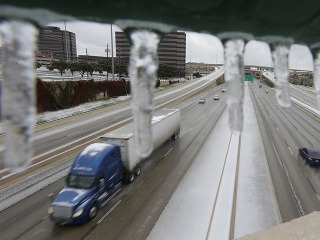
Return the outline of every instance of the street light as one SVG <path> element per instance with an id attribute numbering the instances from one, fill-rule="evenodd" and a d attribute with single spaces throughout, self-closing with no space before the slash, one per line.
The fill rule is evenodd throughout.
<path id="1" fill-rule="evenodd" d="M 109 59 L 108 55 L 109 51 L 109 46 L 107 43 L 107 49 L 105 50 L 107 53 L 107 79 L 108 81 L 109 70 L 108 72 L 109 68 L 108 70 L 109 64 Z"/>

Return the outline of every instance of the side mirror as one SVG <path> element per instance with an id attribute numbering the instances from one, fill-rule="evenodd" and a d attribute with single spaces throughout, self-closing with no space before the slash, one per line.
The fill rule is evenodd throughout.
<path id="1" fill-rule="evenodd" d="M 51 202 L 53 202 L 55 197 L 54 194 L 55 193 L 50 193 L 48 196 Z"/>

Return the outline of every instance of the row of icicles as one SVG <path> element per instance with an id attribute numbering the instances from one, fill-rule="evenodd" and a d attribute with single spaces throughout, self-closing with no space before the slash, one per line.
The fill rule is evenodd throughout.
<path id="1" fill-rule="evenodd" d="M 34 90 L 34 62 L 38 29 L 29 23 L 12 20 L 1 24 L 1 36 L 3 44 L 3 57 L 2 62 L 3 70 L 2 97 L 1 101 L 2 119 L 5 124 L 5 137 L 6 145 L 3 162 L 4 168 L 8 168 L 12 172 L 22 171 L 28 167 L 32 158 L 32 137 L 35 121 L 35 114 L 34 105 L 35 101 Z M 130 58 L 129 71 L 132 95 L 132 110 L 137 153 L 143 158 L 149 157 L 153 149 L 152 141 L 151 120 L 154 109 L 154 89 L 158 65 L 157 47 L 160 41 L 160 36 L 153 32 L 145 30 L 137 30 L 131 34 L 132 45 Z M 228 96 L 229 126 L 233 132 L 241 132 L 243 124 L 244 72 L 244 49 L 245 45 L 244 40 L 232 39 L 225 43 L 225 80 L 228 86 Z M 276 97 L 280 106 L 287 107 L 291 106 L 288 78 L 289 74 L 288 63 L 289 46 L 283 45 L 277 45 L 273 52 L 274 70 L 277 81 L 276 86 Z M 320 103 L 320 58 L 318 54 L 314 62 L 314 78 L 318 104 Z"/>

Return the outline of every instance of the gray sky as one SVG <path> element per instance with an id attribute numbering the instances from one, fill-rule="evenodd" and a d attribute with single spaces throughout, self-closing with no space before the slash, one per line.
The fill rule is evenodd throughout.
<path id="1" fill-rule="evenodd" d="M 77 47 L 77 55 L 85 55 L 87 50 L 89 55 L 105 56 L 107 55 L 105 51 L 108 43 L 111 50 L 111 36 L 110 24 L 102 24 L 98 23 L 75 21 L 77 22 L 66 22 L 66 30 L 76 33 Z M 218 38 L 212 35 L 202 33 L 186 32 L 187 37 L 186 42 L 187 47 L 186 52 L 186 62 L 192 62 L 215 63 L 224 63 L 223 51 L 224 52 L 222 43 Z M 251 41 L 246 44 L 244 61 L 247 65 L 255 65 L 272 66 L 271 54 L 269 46 L 265 43 L 255 41 Z M 312 70 L 312 59 L 310 51 L 307 47 L 300 45 L 292 45 L 289 56 L 289 68 L 294 68 L 308 70 Z M 65 27 L 63 22 L 55 22 L 48 25 L 60 27 L 63 31 Z M 122 30 L 115 25 L 113 25 L 113 32 L 118 31 Z M 108 56 L 112 56 L 110 51 Z M 115 54 L 115 45 L 114 47 L 114 56 Z M 116 37 L 114 33 L 112 37 Z"/>

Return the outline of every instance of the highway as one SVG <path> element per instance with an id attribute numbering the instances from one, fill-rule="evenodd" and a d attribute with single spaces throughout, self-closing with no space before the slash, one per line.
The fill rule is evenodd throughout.
<path id="1" fill-rule="evenodd" d="M 41 158 L 40 160 L 51 157 L 55 154 L 61 154 L 59 153 L 67 150 L 65 149 L 58 149 L 63 146 L 68 146 L 68 144 L 75 142 L 75 145 L 81 145 L 102 135 L 108 131 L 110 131 L 110 127 L 124 120 L 126 121 L 132 117 L 130 101 L 120 106 L 105 108 L 76 116 L 56 121 L 52 123 L 40 125 L 37 126 L 33 137 L 34 153 L 35 159 Z M 205 77 L 198 81 L 194 81 L 178 89 L 157 95 L 155 97 L 154 101 L 156 106 L 161 106 L 170 107 L 171 102 L 176 103 L 183 100 L 188 97 L 191 90 L 198 88 L 203 88 L 203 85 L 210 88 L 212 88 L 216 85 L 211 83 L 212 78 L 223 74 L 223 69 L 220 69 L 215 72 Z M 4 147 L 4 136 L 0 136 L 0 149 L 2 149 L 0 155 L 1 157 Z M 0 188 L 1 188 L 7 185 L 1 185 Z M 56 150 L 55 153 L 51 151 Z M 76 152 L 79 149 L 75 149 Z"/>
<path id="2" fill-rule="evenodd" d="M 320 189 L 320 181 L 319 168 L 311 167 L 305 164 L 298 156 L 298 149 L 303 146 L 311 147 L 320 149 L 320 122 L 293 104 L 290 108 L 286 109 L 279 106 L 275 99 L 275 91 L 264 85 L 263 88 L 258 88 L 258 83 L 250 84 L 250 88 L 263 141 L 276 194 L 283 222 L 286 222 L 316 210 L 320 210 L 320 203 L 319 199 Z M 269 89 L 269 94 L 266 94 L 265 89 Z"/>
<path id="3" fill-rule="evenodd" d="M 226 86 L 222 85 L 217 87 L 210 87 L 198 94 L 178 102 L 174 107 L 181 109 L 181 133 L 178 141 L 169 141 L 157 150 L 147 159 L 142 164 L 142 173 L 132 184 L 123 186 L 122 190 L 113 198 L 107 204 L 93 221 L 79 226 L 69 226 L 61 227 L 54 224 L 49 220 L 47 211 L 50 204 L 48 196 L 52 192 L 56 194 L 64 185 L 64 177 L 45 187 L 14 205 L 0 212 L 0 231 L 2 239 L 96 239 L 101 236 L 105 239 L 146 239 L 182 178 L 192 163 L 200 147 L 226 107 L 226 95 L 219 92 Z M 264 85 L 261 89 L 256 81 L 249 86 L 266 153 L 273 184 L 283 223 L 316 210 L 320 210 L 320 182 L 319 169 L 305 165 L 298 155 L 298 147 L 305 146 L 320 148 L 320 126 L 319 121 L 294 105 L 288 109 L 281 108 L 276 102 L 274 90 Z M 35 136 L 37 153 L 39 154 L 83 136 L 97 129 L 110 125 L 130 116 L 129 105 L 124 104 L 104 113 L 106 117 L 100 120 L 103 110 L 68 119 L 54 123 L 53 128 L 39 130 Z M 157 104 L 163 103 L 170 98 L 177 97 L 178 93 L 166 93 L 156 99 Z M 66 172 L 73 156 L 57 166 L 56 174 L 60 172 Z M 198 104 L 198 98 L 206 96 L 206 104 Z M 215 93 L 220 95 L 220 101 L 212 100 Z M 266 95 L 265 89 L 270 91 Z M 45 176 L 41 181 L 46 181 Z M 65 125 L 59 125 L 66 121 Z"/>
<path id="4" fill-rule="evenodd" d="M 144 161 L 142 165 L 142 173 L 133 184 L 128 185 L 124 185 L 122 191 L 111 200 L 102 210 L 94 221 L 77 227 L 60 227 L 53 224 L 48 218 L 47 210 L 50 204 L 48 196 L 51 192 L 57 193 L 64 185 L 64 179 L 61 179 L 54 183 L 48 186 L 0 213 L 0 230 L 1 234 L 4 239 L 82 239 L 95 239 L 99 236 L 104 236 L 104 239 L 142 239 L 146 238 L 166 205 L 176 187 L 192 162 L 197 152 L 208 133 L 219 118 L 226 105 L 226 95 L 220 95 L 221 85 L 213 90 L 210 89 L 200 95 L 206 97 L 206 104 L 199 104 L 198 101 L 199 96 L 195 96 L 178 104 L 176 107 L 181 109 L 181 133 L 179 139 L 173 142 L 169 141 L 165 145 L 154 152 L 151 157 Z M 213 101 L 213 95 L 218 94 L 221 96 L 220 101 Z M 107 213 L 113 209 L 112 218 Z M 103 223 L 99 225 L 99 220 Z"/>
<path id="5" fill-rule="evenodd" d="M 292 84 L 290 84 L 290 92 L 294 97 L 303 102 L 316 109 L 318 108 L 317 104 L 317 100 L 316 93 L 313 89 L 313 91 L 309 88 L 297 86 Z"/>

